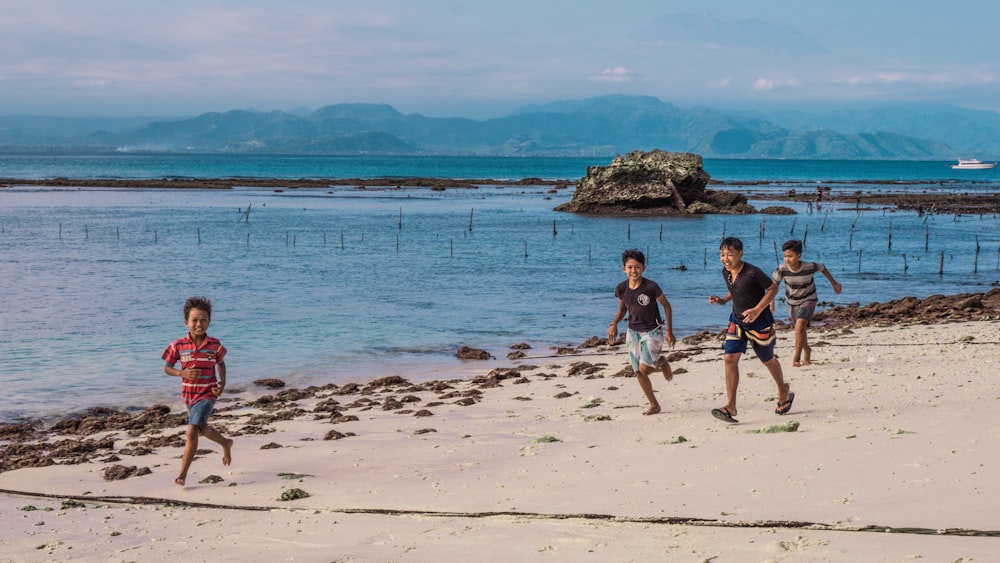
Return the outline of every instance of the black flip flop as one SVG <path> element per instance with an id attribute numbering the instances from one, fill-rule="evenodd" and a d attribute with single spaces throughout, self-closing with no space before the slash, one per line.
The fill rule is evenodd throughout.
<path id="1" fill-rule="evenodd" d="M 784 402 L 779 402 L 776 409 L 775 408 L 775 413 L 779 415 L 785 415 L 789 413 L 793 402 L 795 397 L 795 392 L 789 392 L 788 399 Z"/>
<path id="2" fill-rule="evenodd" d="M 726 407 L 722 408 L 717 408 L 712 410 L 711 413 L 714 417 L 720 420 L 730 423 L 739 423 L 729 412 Z"/>

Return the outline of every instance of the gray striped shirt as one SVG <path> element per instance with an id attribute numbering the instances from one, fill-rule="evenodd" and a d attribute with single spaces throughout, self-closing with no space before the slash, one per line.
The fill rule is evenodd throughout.
<path id="1" fill-rule="evenodd" d="M 781 263 L 772 274 L 772 279 L 778 283 L 785 280 L 786 300 L 789 305 L 797 305 L 810 300 L 818 300 L 817 290 L 814 281 L 814 274 L 827 272 L 823 263 L 802 261 L 800 265 L 800 269 L 796 272 L 791 270 L 787 264 Z"/>

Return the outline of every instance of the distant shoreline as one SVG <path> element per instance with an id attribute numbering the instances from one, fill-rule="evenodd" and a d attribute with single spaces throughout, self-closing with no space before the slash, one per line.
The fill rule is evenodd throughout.
<path id="1" fill-rule="evenodd" d="M 373 188 L 399 190 L 410 188 L 429 188 L 435 191 L 451 189 L 475 189 L 483 185 L 508 186 L 552 186 L 552 190 L 564 190 L 575 184 L 576 180 L 566 179 L 545 179 L 530 177 L 518 180 L 476 179 L 458 179 L 427 177 L 319 178 L 288 179 L 287 178 L 232 178 L 88 179 L 61 178 L 43 179 L 0 178 L 0 190 L 16 186 L 140 189 L 226 190 L 242 187 L 271 188 L 275 190 L 316 189 L 338 187 Z M 899 186 L 899 190 L 874 192 L 841 188 L 824 190 L 822 203 L 852 204 L 858 207 L 889 206 L 918 212 L 956 214 L 989 214 L 1000 213 L 1000 192 L 986 193 L 920 193 L 906 192 L 902 188 L 915 182 L 891 180 L 852 180 L 814 183 L 808 185 L 862 186 L 866 185 Z M 751 188 L 744 195 L 755 199 L 809 203 L 816 201 L 816 193 L 809 190 L 795 190 L 803 183 L 786 180 L 760 181 L 727 181 L 711 180 L 707 187 L 725 189 L 733 187 Z M 760 186 L 789 186 L 786 190 L 753 190 Z"/>

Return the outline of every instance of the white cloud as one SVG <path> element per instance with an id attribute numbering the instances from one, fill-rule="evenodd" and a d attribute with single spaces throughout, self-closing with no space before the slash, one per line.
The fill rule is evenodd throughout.
<path id="1" fill-rule="evenodd" d="M 731 87 L 732 83 L 732 77 L 727 77 L 722 79 L 713 81 L 707 81 L 707 87 L 715 89 L 727 89 Z"/>
<path id="2" fill-rule="evenodd" d="M 775 89 L 795 86 L 798 82 L 794 79 L 767 79 L 762 77 L 758 77 L 752 87 L 754 90 L 761 91 L 770 91 Z"/>
<path id="3" fill-rule="evenodd" d="M 618 66 L 613 68 L 609 68 L 602 71 L 600 75 L 594 76 L 591 80 L 599 82 L 616 83 L 622 83 L 631 82 L 633 79 L 632 72 L 622 66 Z"/>

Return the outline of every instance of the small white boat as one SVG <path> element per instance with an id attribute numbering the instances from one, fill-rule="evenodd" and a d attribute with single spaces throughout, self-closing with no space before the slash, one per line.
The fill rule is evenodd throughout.
<path id="1" fill-rule="evenodd" d="M 977 159 L 969 159 L 967 160 L 959 159 L 958 164 L 950 166 L 953 169 L 991 169 L 995 167 L 997 163 L 984 163 Z"/>

